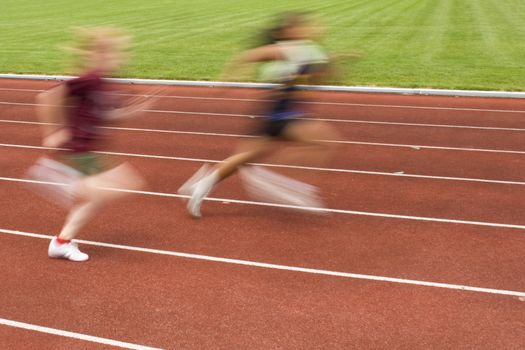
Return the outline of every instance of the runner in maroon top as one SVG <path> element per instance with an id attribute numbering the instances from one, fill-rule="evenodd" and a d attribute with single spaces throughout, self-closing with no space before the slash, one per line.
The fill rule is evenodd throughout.
<path id="1" fill-rule="evenodd" d="M 105 137 L 105 129 L 99 128 L 112 121 L 133 116 L 150 106 L 152 99 L 140 98 L 125 106 L 120 106 L 116 94 L 112 94 L 104 77 L 115 74 L 125 61 L 127 48 L 130 44 L 129 37 L 116 28 L 94 28 L 82 31 L 81 44 L 73 49 L 80 59 L 81 73 L 79 77 L 68 81 L 38 96 L 39 116 L 44 123 L 43 146 L 62 149 L 42 159 L 30 170 L 30 175 L 33 179 L 64 183 L 70 186 L 54 186 L 54 193 L 61 191 L 62 203 L 70 204 L 71 210 L 59 235 L 52 239 L 47 254 L 53 258 L 63 258 L 75 261 L 84 261 L 88 259 L 88 255 L 79 251 L 77 244 L 71 241 L 99 210 L 115 199 L 122 197 L 126 193 L 106 189 L 140 189 L 143 185 L 143 180 L 129 164 L 115 164 L 99 154 L 92 151 L 97 150 Z"/>
<path id="2" fill-rule="evenodd" d="M 76 98 L 75 108 L 70 115 L 69 122 L 69 129 L 71 133 L 71 138 L 65 147 L 76 153 L 80 153 L 92 151 L 97 147 L 97 141 L 103 136 L 99 127 L 103 126 L 107 123 L 106 116 L 112 109 L 116 108 L 115 100 L 108 90 L 102 76 L 99 72 L 90 72 L 75 79 L 70 80 L 65 83 L 69 97 Z"/>

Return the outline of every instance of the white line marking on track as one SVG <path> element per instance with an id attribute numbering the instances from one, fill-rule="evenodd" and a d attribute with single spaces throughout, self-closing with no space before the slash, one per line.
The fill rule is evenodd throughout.
<path id="1" fill-rule="evenodd" d="M 338 209 L 315 207 L 309 207 L 272 203 L 223 198 L 207 197 L 204 201 L 215 202 L 227 202 L 236 204 L 253 205 L 257 206 L 270 207 L 299 210 L 317 213 L 328 213 L 349 215 L 364 216 L 417 221 L 467 225 L 525 230 L 525 225 L 498 223 L 464 220 L 441 218 L 416 216 L 396 214 L 359 211 L 342 209 Z M 102 188 L 106 190 L 143 195 L 178 198 L 187 200 L 190 196 L 170 193 L 111 188 Z M 6 177 L 0 177 L 0 181 L 16 182 L 51 185 L 62 186 L 68 186 L 67 184 L 61 183 Z"/>
<path id="2" fill-rule="evenodd" d="M 461 107 L 448 107 L 426 106 L 400 105 L 378 104 L 355 103 L 347 102 L 334 102 L 312 101 L 300 102 L 304 104 L 321 105 L 350 106 L 360 107 L 404 109 L 438 110 L 461 111 L 482 112 L 505 113 L 525 113 L 525 110 L 492 109 L 473 108 Z M 230 101 L 247 102 L 269 102 L 272 100 L 264 99 L 236 98 L 222 97 L 189 96 L 174 95 L 160 95 L 159 98 L 183 99 L 204 100 Z M 41 92 L 46 90 L 34 89 L 22 89 L 0 88 L 1 91 Z M 150 96 L 146 94 L 139 94 L 123 93 L 117 95 L 126 96 Z"/>
<path id="3" fill-rule="evenodd" d="M 438 150 L 449 150 L 453 151 L 474 152 L 494 153 L 511 154 L 525 154 L 525 151 L 503 150 L 491 149 L 471 148 L 451 147 L 441 146 L 419 145 L 400 144 L 382 143 L 365 142 L 357 141 L 336 141 L 345 144 L 363 145 L 372 146 L 386 147 L 407 148 L 411 148 L 417 150 L 425 149 Z M 333 141 L 327 141 L 322 142 L 332 143 Z"/>
<path id="4" fill-rule="evenodd" d="M 355 120 L 346 120 L 327 118 L 300 118 L 306 120 L 311 120 L 333 122 L 353 123 L 358 124 L 369 124 L 378 125 L 399 126 L 422 127 L 444 128 L 461 129 L 483 130 L 494 131 L 516 131 L 520 132 L 525 131 L 525 128 L 516 128 L 494 127 L 473 126 L 465 125 L 438 124 L 414 123 L 393 122 L 379 121 Z"/>
<path id="5" fill-rule="evenodd" d="M 459 151 L 470 152 L 500 153 L 507 154 L 525 154 L 525 151 L 503 150 L 491 149 L 454 147 L 441 146 L 419 145 L 384 143 L 367 142 L 359 141 L 337 140 L 314 140 L 325 143 L 359 145 L 386 147 L 409 148 L 416 150 L 426 149 Z M 157 129 L 110 127 L 103 127 L 101 128 L 125 131 L 135 131 L 157 133 L 163 133 L 180 134 L 213 137 L 246 138 L 255 138 L 258 136 L 235 134 L 215 133 L 171 130 Z M 45 123 L 20 121 L 7 121 L 8 123 L 29 124 L 40 125 Z M 6 122 L 6 121 L 0 121 L 1 122 Z"/>
<path id="6" fill-rule="evenodd" d="M 130 343 L 104 338 L 73 332 L 52 328 L 6 319 L 0 317 L 0 324 L 3 325 L 33 331 L 55 335 L 65 337 L 86 341 L 127 349 L 140 350 L 162 350 L 158 348 L 151 347 Z M 3 229 L 1 232 L 7 233 Z"/>
<path id="7" fill-rule="evenodd" d="M 391 122 L 383 121 L 370 121 L 364 120 L 342 119 L 328 118 L 307 117 L 303 118 L 296 118 L 302 120 L 307 120 L 328 122 L 343 123 L 366 124 L 380 125 L 397 126 L 422 127 L 442 128 L 465 129 L 496 131 L 516 131 L 520 132 L 525 131 L 524 128 L 487 127 L 481 126 L 462 125 L 440 124 L 416 123 Z M 174 110 L 146 110 L 143 112 L 166 114 L 198 115 L 225 117 L 258 118 L 265 118 L 266 116 L 261 115 L 241 114 L 206 112 L 178 111 Z"/>
<path id="8" fill-rule="evenodd" d="M 398 122 L 371 121 L 363 120 L 347 120 L 327 118 L 296 118 L 302 120 L 307 120 L 329 122 L 336 122 L 360 124 L 382 125 L 393 126 L 425 127 L 459 129 L 479 130 L 492 131 L 509 131 L 524 132 L 525 128 L 486 127 L 463 125 L 437 124 L 406 123 Z M 148 110 L 148 112 L 157 113 L 182 114 L 186 115 L 201 114 L 213 116 L 243 117 L 248 118 L 266 118 L 263 116 L 258 116 L 238 114 L 225 114 L 215 113 L 195 112 Z M 35 122 L 19 120 L 0 120 L 0 122 L 6 123 L 10 122 L 15 123 L 17 122 L 30 124 Z M 145 129 L 149 131 L 153 129 Z"/>
<path id="9" fill-rule="evenodd" d="M 0 87 L 0 91 L 6 91 L 23 92 L 42 92 L 47 90 L 45 89 L 34 89 L 16 88 L 6 88 L 2 87 L 1 89 Z"/>
<path id="10" fill-rule="evenodd" d="M 525 131 L 525 128 L 516 128 L 494 127 L 463 125 L 440 124 L 418 123 L 392 122 L 384 121 L 344 119 L 328 118 L 306 117 L 304 118 L 299 118 L 297 119 L 341 123 L 365 124 L 378 125 L 398 126 L 419 127 L 445 128 L 462 129 L 466 129 L 496 131 L 516 131 L 520 132 Z M 262 115 L 240 114 L 227 113 L 207 112 L 177 111 L 178 110 L 144 110 L 144 112 L 166 114 L 175 114 L 195 116 L 200 115 L 220 117 L 224 117 L 255 118 L 266 118 Z M 29 103 L 0 102 L 0 105 L 31 106 L 39 106 L 39 104 Z"/>
<path id="11" fill-rule="evenodd" d="M 465 291 L 519 297 L 525 297 L 525 292 L 476 287 L 463 285 L 424 281 L 372 275 L 344 272 L 333 271 L 321 269 L 309 268 L 244 260 L 180 252 L 115 244 L 84 240 L 74 240 L 80 243 L 88 245 L 154 254 L 172 256 L 183 258 L 246 266 L 296 272 L 354 279 L 382 282 L 386 282 L 430 287 Z M 6 229 L 0 229 L 0 233 L 8 234 L 27 237 L 45 239 L 51 239 L 53 236 Z"/>
<path id="12" fill-rule="evenodd" d="M 328 168 L 279 164 L 257 163 L 248 163 L 254 165 L 268 167 L 290 169 L 294 169 L 340 173 L 361 174 L 365 175 L 388 176 L 427 179 L 453 181 L 458 181 L 484 183 L 510 185 L 515 185 L 524 186 L 525 182 L 519 181 L 515 181 L 488 179 L 470 178 L 426 175 L 422 175 L 406 173 L 402 171 L 391 172 L 393 173 L 350 169 Z M 96 152 L 96 153 L 108 155 L 119 156 L 143 158 L 159 159 L 181 161 L 185 161 L 203 163 L 220 163 L 222 160 L 217 160 L 194 158 L 190 158 L 170 156 L 152 155 L 117 152 L 104 151 Z M 11 144 L 0 144 L 0 147 L 43 150 L 64 150 L 66 149 L 37 146 Z"/>

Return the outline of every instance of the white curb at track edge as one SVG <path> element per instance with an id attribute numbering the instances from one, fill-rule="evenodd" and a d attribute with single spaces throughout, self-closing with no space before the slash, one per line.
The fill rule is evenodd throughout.
<path id="1" fill-rule="evenodd" d="M 510 98 L 525 99 L 525 92 L 497 91 L 463 90 L 432 89 L 422 88 L 404 88 L 382 87 L 350 86 L 321 86 L 301 85 L 300 87 L 305 90 L 341 92 L 370 93 L 409 95 L 468 97 L 503 98 Z M 128 84 L 160 85 L 173 86 L 204 87 L 235 88 L 255 88 L 264 89 L 273 87 L 276 84 L 259 83 L 237 82 L 202 81 L 180 80 L 149 79 L 115 78 L 110 80 L 117 83 Z M 0 74 L 0 79 L 39 80 L 50 80 L 59 81 L 71 79 L 73 76 L 55 75 L 15 74 Z"/>

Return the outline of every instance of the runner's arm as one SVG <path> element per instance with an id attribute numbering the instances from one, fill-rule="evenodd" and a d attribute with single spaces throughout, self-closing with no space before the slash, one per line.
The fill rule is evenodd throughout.
<path id="1" fill-rule="evenodd" d="M 225 81 L 234 81 L 243 80 L 252 75 L 254 67 L 251 64 L 255 63 L 273 61 L 282 59 L 281 51 L 277 45 L 273 44 L 269 45 L 266 45 L 245 51 L 236 57 L 227 64 L 221 77 L 220 80 Z"/>
<path id="2" fill-rule="evenodd" d="M 43 139 L 43 145 L 46 147 L 59 147 L 68 141 L 71 137 L 69 132 L 66 127 L 66 110 L 65 102 L 67 98 L 67 87 L 62 83 L 61 85 L 41 93 L 37 97 L 37 102 L 38 106 L 37 111 L 37 116 L 42 123 Z"/>

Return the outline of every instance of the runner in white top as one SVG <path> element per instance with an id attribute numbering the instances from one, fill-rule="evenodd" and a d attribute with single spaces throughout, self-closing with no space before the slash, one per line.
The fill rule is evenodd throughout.
<path id="1" fill-rule="evenodd" d="M 201 203 L 217 183 L 233 174 L 241 167 L 269 153 L 277 143 L 276 141 L 292 141 L 300 144 L 305 151 L 302 156 L 327 160 L 333 146 L 315 140 L 337 138 L 336 132 L 327 124 L 317 121 L 304 119 L 305 114 L 298 102 L 302 101 L 304 92 L 297 88 L 298 84 L 315 83 L 327 75 L 329 68 L 329 58 L 319 45 L 314 42 L 316 28 L 309 15 L 301 13 L 287 13 L 278 20 L 277 25 L 268 32 L 267 41 L 263 45 L 244 52 L 231 62 L 229 70 L 237 71 L 247 64 L 266 63 L 261 70 L 261 78 L 279 84 L 272 92 L 272 102 L 266 117 L 254 134 L 260 137 L 243 142 L 233 155 L 211 169 L 206 166 L 201 169 L 179 189 L 180 193 L 191 197 L 188 203 L 188 210 L 193 217 L 201 217 Z M 291 192 L 281 186 L 277 192 Z M 302 205 L 312 202 L 300 200 L 296 204 Z M 269 179 L 275 178 L 273 174 L 262 178 Z M 269 171 L 262 172 L 258 169 L 257 174 L 265 174 Z M 304 189 L 312 187 L 305 185 Z"/>

